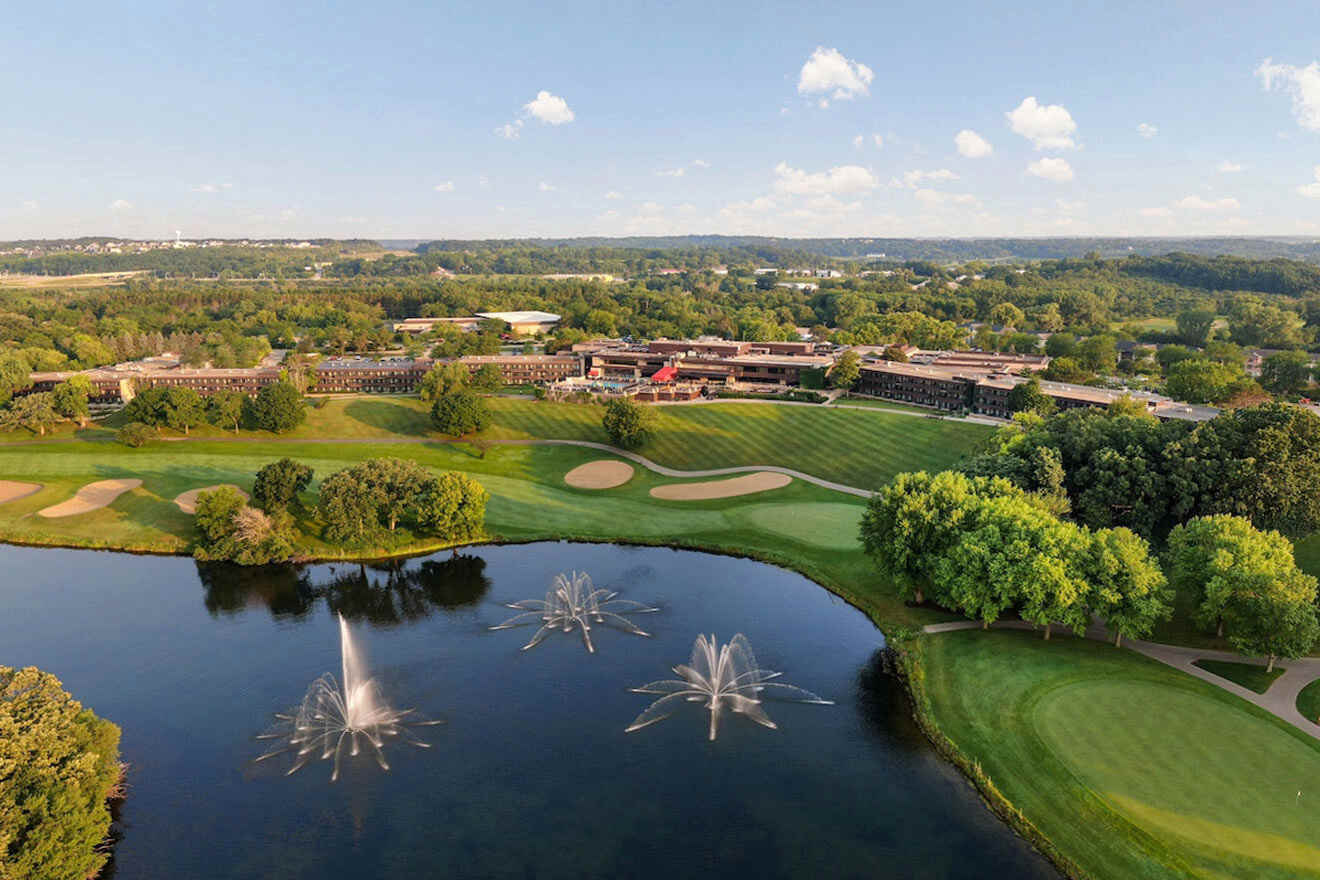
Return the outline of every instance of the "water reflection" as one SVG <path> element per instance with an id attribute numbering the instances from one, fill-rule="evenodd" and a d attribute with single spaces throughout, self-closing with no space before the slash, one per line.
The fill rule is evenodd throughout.
<path id="1" fill-rule="evenodd" d="M 445 559 L 403 560 L 312 566 L 291 565 L 248 567 L 225 563 L 197 563 L 198 575 L 204 590 L 204 604 L 211 616 L 236 615 L 262 607 L 276 619 L 303 619 L 323 600 L 328 609 L 352 621 L 365 620 L 377 626 L 392 626 L 429 617 L 437 611 L 451 612 L 478 605 L 490 588 L 491 580 L 485 575 L 486 561 L 479 556 L 457 553 Z"/>
<path id="2" fill-rule="evenodd" d="M 893 668 L 893 659 L 886 647 L 874 652 L 867 663 L 859 669 L 856 682 L 856 706 L 864 727 L 872 736 L 895 748 L 914 753 L 928 750 L 929 744 L 913 717 L 908 695 Z"/>

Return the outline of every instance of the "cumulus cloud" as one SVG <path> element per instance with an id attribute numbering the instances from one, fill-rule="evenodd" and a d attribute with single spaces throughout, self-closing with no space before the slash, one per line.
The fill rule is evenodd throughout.
<path id="1" fill-rule="evenodd" d="M 123 199 L 117 199 L 110 204 L 110 209 L 114 211 L 125 211 L 132 210 L 134 206 L 131 202 Z"/>
<path id="2" fill-rule="evenodd" d="M 575 115 L 564 99 L 542 89 L 533 100 L 524 105 L 524 110 L 531 116 L 545 123 L 553 125 L 559 125 L 571 122 L 575 119 Z"/>
<path id="3" fill-rule="evenodd" d="M 545 181 L 541 181 L 538 185 L 538 190 L 541 192 L 551 192 L 556 191 L 557 188 L 553 185 Z"/>
<path id="4" fill-rule="evenodd" d="M 621 192 L 615 191 L 610 191 L 605 194 L 604 198 L 608 200 L 616 200 L 624 198 Z"/>
<path id="5" fill-rule="evenodd" d="M 495 134 L 507 140 L 514 140 L 519 138 L 524 123 L 520 118 L 507 124 L 497 127 L 494 131 Z"/>
<path id="6" fill-rule="evenodd" d="M 776 209 L 776 202 L 768 196 L 763 196 L 747 201 L 740 201 L 732 202 L 720 209 L 720 216 L 730 219 L 740 219 L 752 215 L 764 215 Z"/>
<path id="7" fill-rule="evenodd" d="M 1030 140 L 1037 150 L 1048 150 L 1071 149 L 1077 146 L 1072 138 L 1077 126 L 1068 110 L 1060 105 L 1040 105 L 1034 96 L 1029 96 L 1015 109 L 1005 114 L 1012 131 Z"/>
<path id="8" fill-rule="evenodd" d="M 1166 218 L 1171 217 L 1173 213 L 1172 209 L 1166 206 L 1159 206 L 1155 207 L 1150 207 L 1139 210 L 1141 216 L 1149 218 Z"/>
<path id="9" fill-rule="evenodd" d="M 855 148 L 861 148 L 864 143 L 864 136 L 860 134 L 853 137 L 852 143 Z"/>
<path id="10" fill-rule="evenodd" d="M 1068 162 L 1062 158 L 1046 157 L 1028 164 L 1026 173 L 1048 180 L 1060 183 L 1074 180 L 1074 171 Z"/>
<path id="11" fill-rule="evenodd" d="M 921 188 L 914 191 L 914 196 L 926 209 L 937 209 L 948 205 L 980 208 L 981 203 L 974 195 L 965 193 L 947 193 L 927 188 Z"/>
<path id="12" fill-rule="evenodd" d="M 232 183 L 202 183 L 190 187 L 191 191 L 199 193 L 213 194 L 232 188 Z"/>
<path id="13" fill-rule="evenodd" d="M 1142 137 L 1148 139 L 1152 138 L 1158 133 L 1158 128 L 1151 124 L 1143 122 L 1136 126 L 1137 133 Z"/>
<path id="14" fill-rule="evenodd" d="M 818 47 L 809 57 L 801 69 L 797 91 L 803 95 L 820 95 L 839 100 L 847 100 L 869 94 L 869 86 L 874 78 L 874 73 L 868 66 L 848 59 L 835 48 Z M 828 102 L 822 101 L 822 107 Z"/>
<path id="15" fill-rule="evenodd" d="M 1320 131 L 1320 62 L 1314 61 L 1304 67 L 1274 63 L 1267 57 L 1258 67 L 1255 72 L 1266 91 L 1281 90 L 1287 92 L 1292 97 L 1292 112 L 1297 121 L 1303 128 L 1314 131 Z"/>
<path id="16" fill-rule="evenodd" d="M 948 169 L 937 169 L 933 170 L 911 170 L 904 173 L 901 178 L 891 178 L 890 186 L 915 188 L 924 183 L 934 183 L 947 182 L 959 179 L 959 175 Z"/>
<path id="17" fill-rule="evenodd" d="M 877 149 L 884 147 L 884 137 L 877 133 L 871 135 L 871 141 Z M 853 139 L 853 145 L 857 148 L 862 148 L 866 143 L 866 136 L 863 134 L 858 134 Z"/>
<path id="18" fill-rule="evenodd" d="M 814 196 L 864 191 L 874 188 L 879 183 L 868 169 L 855 165 L 837 166 L 826 171 L 813 173 L 789 167 L 786 162 L 781 162 L 774 169 L 776 177 L 774 187 L 777 192 L 794 195 L 810 195 Z"/>
<path id="19" fill-rule="evenodd" d="M 1237 199 L 1229 197 L 1216 200 L 1208 200 L 1196 195 L 1189 195 L 1174 203 L 1175 208 L 1186 211 L 1202 213 L 1221 213 L 1238 210 L 1240 205 Z"/>
<path id="20" fill-rule="evenodd" d="M 34 211 L 39 208 L 39 203 L 35 200 L 27 200 L 22 203 L 23 210 Z"/>
<path id="21" fill-rule="evenodd" d="M 664 169 L 657 171 L 657 175 L 678 178 L 685 176 L 685 169 L 681 167 L 670 169 Z"/>
<path id="22" fill-rule="evenodd" d="M 1313 170 L 1315 178 L 1313 182 L 1300 186 L 1297 190 L 1299 194 L 1307 198 L 1320 199 L 1320 165 L 1317 165 Z"/>
<path id="23" fill-rule="evenodd" d="M 703 159 L 698 158 L 693 160 L 691 164 L 694 167 L 703 169 L 711 167 L 709 162 Z"/>
<path id="24" fill-rule="evenodd" d="M 956 148 L 960 155 L 969 158 L 980 158 L 990 155 L 993 151 L 992 145 L 974 130 L 965 129 L 958 132 L 954 137 Z"/>
<path id="25" fill-rule="evenodd" d="M 1225 159 L 1218 163 L 1216 170 L 1220 173 L 1236 173 L 1242 171 L 1244 166 L 1231 160 Z"/>
<path id="26" fill-rule="evenodd" d="M 1056 199 L 1055 203 L 1058 210 L 1065 214 L 1074 214 L 1084 211 L 1087 204 L 1083 201 L 1072 201 L 1064 199 Z"/>
<path id="27" fill-rule="evenodd" d="M 451 180 L 449 181 L 445 181 L 435 185 L 433 189 L 437 192 L 452 192 L 455 188 L 454 182 Z"/>

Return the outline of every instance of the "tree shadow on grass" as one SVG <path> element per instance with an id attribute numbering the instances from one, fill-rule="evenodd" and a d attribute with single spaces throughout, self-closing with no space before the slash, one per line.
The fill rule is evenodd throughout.
<path id="1" fill-rule="evenodd" d="M 344 412 L 346 416 L 364 425 L 389 433 L 407 436 L 426 436 L 432 432 L 427 413 L 403 405 L 397 402 L 388 400 L 354 400 L 345 405 Z"/>

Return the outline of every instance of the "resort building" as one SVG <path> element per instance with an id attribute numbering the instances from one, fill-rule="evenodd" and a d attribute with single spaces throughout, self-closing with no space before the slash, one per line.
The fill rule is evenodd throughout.
<path id="1" fill-rule="evenodd" d="M 610 342 L 586 344 L 573 347 L 585 357 L 585 375 L 590 378 L 617 380 L 654 379 L 661 370 L 672 368 L 671 381 L 732 386 L 745 385 L 764 387 L 798 387 L 802 382 L 804 373 L 815 371 L 822 380 L 836 358 L 829 347 L 806 341 L 778 342 L 751 342 L 708 339 L 694 340 L 661 340 L 639 345 Z"/>
<path id="2" fill-rule="evenodd" d="M 478 312 L 476 317 L 503 322 L 508 328 L 509 332 L 516 336 L 532 336 L 545 334 L 552 331 L 562 318 L 558 315 L 540 311 L 511 311 L 509 312 Z"/>
<path id="3" fill-rule="evenodd" d="M 484 365 L 493 364 L 499 368 L 504 384 L 511 385 L 548 384 L 583 375 L 583 359 L 577 354 L 557 354 L 553 355 L 511 355 L 465 356 L 457 359 L 474 373 Z"/>

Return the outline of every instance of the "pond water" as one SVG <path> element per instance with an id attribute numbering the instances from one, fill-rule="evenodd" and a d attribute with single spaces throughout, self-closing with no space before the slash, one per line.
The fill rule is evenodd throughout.
<path id="1" fill-rule="evenodd" d="M 0 546 L 0 664 L 39 666 L 56 674 L 76 697 L 123 728 L 122 752 L 131 767 L 114 878 L 537 877 L 753 877 L 1057 878 L 1045 862 L 988 812 L 967 784 L 935 755 L 912 721 L 900 684 L 882 670 L 883 636 L 865 616 L 798 574 L 751 561 L 685 551 L 560 543 L 470 549 L 374 566 L 342 564 L 255 570 L 199 565 L 190 559 Z M 339 614 L 347 620 L 386 701 L 446 723 L 413 731 L 430 749 L 387 742 L 388 773 L 364 754 L 346 761 L 333 783 L 330 762 L 314 761 L 290 776 L 283 758 L 256 763 L 268 744 L 256 738 L 324 672 L 341 673 Z M 671 718 L 629 734 L 624 729 L 656 698 L 628 690 L 671 675 L 703 631 L 723 641 L 744 632 L 762 665 L 835 704 L 766 703 L 775 731 L 726 712 L 714 742 L 707 739 L 708 715 L 699 704 L 683 704 Z M 651 637 L 596 627 L 590 654 L 577 633 L 554 632 L 530 651 L 520 650 L 536 629 L 488 630 L 513 614 L 503 603 L 542 596 L 556 573 L 587 571 L 598 585 L 661 610 L 633 618 Z"/>

